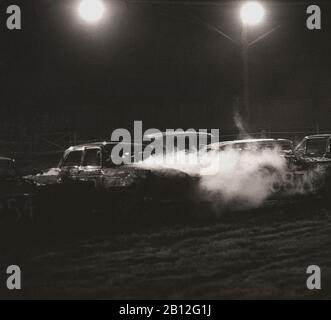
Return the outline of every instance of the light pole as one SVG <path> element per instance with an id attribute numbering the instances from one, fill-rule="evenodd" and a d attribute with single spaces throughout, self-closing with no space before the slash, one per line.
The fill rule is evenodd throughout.
<path id="1" fill-rule="evenodd" d="M 242 66 L 243 70 L 242 71 L 242 75 L 243 79 L 242 80 L 243 92 L 242 96 L 243 110 L 245 117 L 245 118 L 247 125 L 250 123 L 250 104 L 249 83 L 249 76 L 248 55 L 248 29 L 246 24 L 242 24 L 241 39 L 241 44 Z"/>
<path id="2" fill-rule="evenodd" d="M 248 37 L 248 27 L 256 25 L 262 22 L 264 15 L 264 8 L 260 3 L 253 1 L 243 4 L 240 13 L 242 23 L 241 42 L 242 52 L 243 74 L 243 107 L 245 115 L 245 119 L 248 127 L 250 123 L 250 105 L 249 82 L 249 61 L 248 50 L 250 45 Z"/>
<path id="3" fill-rule="evenodd" d="M 242 112 L 239 113 L 240 119 L 245 118 L 245 123 L 248 127 L 250 123 L 250 105 L 249 82 L 249 48 L 267 37 L 280 27 L 279 25 L 268 31 L 252 41 L 249 40 L 248 34 L 249 28 L 256 26 L 263 21 L 265 13 L 264 7 L 258 1 L 245 1 L 240 8 L 239 13 L 241 24 L 241 40 L 239 45 L 241 50 L 242 72 L 242 89 L 241 102 Z M 192 16 L 192 18 L 211 31 L 230 41 L 235 44 L 239 44 L 236 40 L 224 31 L 213 25 L 196 17 Z M 244 115 L 241 115 L 243 111 Z"/>

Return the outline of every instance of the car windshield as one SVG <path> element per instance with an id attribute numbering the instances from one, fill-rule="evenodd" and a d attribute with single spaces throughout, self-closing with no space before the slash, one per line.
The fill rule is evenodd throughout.
<path id="1" fill-rule="evenodd" d="M 310 156 L 321 157 L 326 153 L 327 139 L 328 138 L 318 138 L 314 139 L 310 139 L 307 141 L 306 148 L 306 154 Z"/>
<path id="2" fill-rule="evenodd" d="M 14 176 L 15 174 L 15 169 L 14 162 L 11 160 L 0 160 L 0 176 Z"/>

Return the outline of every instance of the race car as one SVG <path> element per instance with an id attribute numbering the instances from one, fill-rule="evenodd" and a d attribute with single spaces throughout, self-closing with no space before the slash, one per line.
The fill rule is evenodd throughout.
<path id="1" fill-rule="evenodd" d="M 316 135 L 306 136 L 298 145 L 295 149 L 295 154 L 297 158 L 308 164 L 314 165 L 319 164 L 327 164 L 325 165 L 331 164 L 331 146 L 330 144 L 331 134 L 325 134 L 321 135 Z"/>
<path id="2" fill-rule="evenodd" d="M 223 152 L 229 150 L 252 155 L 257 155 L 262 157 L 264 151 L 269 150 L 274 151 L 276 158 L 280 157 L 285 160 L 285 166 L 277 168 L 271 160 L 269 164 L 262 161 L 262 166 L 258 168 L 258 172 L 264 172 L 265 178 L 271 180 L 270 189 L 272 192 L 272 196 L 290 196 L 316 194 L 320 194 L 330 183 L 331 154 L 330 149 L 330 141 L 331 135 L 318 135 L 305 137 L 295 149 L 292 141 L 287 139 L 254 139 L 231 141 L 223 142 L 207 146 L 206 152 L 216 151 Z"/>
<path id="3" fill-rule="evenodd" d="M 178 170 L 161 168 L 157 169 L 147 169 L 134 161 L 134 151 L 138 149 L 144 150 L 145 145 L 138 146 L 137 143 L 130 143 L 98 142 L 73 146 L 66 150 L 58 166 L 45 171 L 39 174 L 25 177 L 26 179 L 36 182 L 44 200 L 53 197 L 53 202 L 62 202 L 70 207 L 74 206 L 77 212 L 77 208 L 109 209 L 129 207 L 137 209 L 139 205 L 144 204 L 184 203 L 190 198 L 194 182 L 188 174 Z M 112 153 L 114 148 L 133 151 L 131 152 L 124 152 L 120 155 L 124 162 L 119 165 L 115 163 Z"/>
<path id="4" fill-rule="evenodd" d="M 294 151 L 296 158 L 296 162 L 297 166 L 296 171 L 302 174 L 309 175 L 311 181 L 313 181 L 316 191 L 321 192 L 328 192 L 331 187 L 331 143 L 330 145 L 331 134 L 321 134 L 315 135 L 306 136 L 297 146 Z"/>

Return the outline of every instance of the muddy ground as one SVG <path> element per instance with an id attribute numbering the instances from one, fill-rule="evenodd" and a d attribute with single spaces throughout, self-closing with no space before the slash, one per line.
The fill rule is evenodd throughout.
<path id="1" fill-rule="evenodd" d="M 331 298 L 331 210 L 329 206 L 318 201 L 306 199 L 269 202 L 260 209 L 237 212 L 227 212 L 217 219 L 177 221 L 156 220 L 152 223 L 142 221 L 113 226 L 110 224 L 102 228 L 81 232 L 62 231 L 13 235 L 12 239 L 1 241 L 1 256 L 0 265 L 3 273 L 7 264 L 19 264 L 22 269 L 22 291 L 14 294 L 4 290 L 5 278 L 1 276 L 0 293 L 3 298 L 50 298 L 165 299 L 267 299 L 284 298 L 288 299 Z M 322 271 L 322 290 L 313 292 L 306 288 L 306 268 L 313 264 L 320 266 Z"/>

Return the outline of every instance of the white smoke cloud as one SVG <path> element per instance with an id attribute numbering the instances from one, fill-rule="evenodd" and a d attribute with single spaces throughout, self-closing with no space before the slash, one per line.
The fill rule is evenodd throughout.
<path id="1" fill-rule="evenodd" d="M 203 196 L 211 200 L 216 207 L 231 207 L 232 209 L 245 208 L 245 209 L 258 207 L 278 189 L 281 183 L 281 178 L 286 170 L 286 160 L 277 150 L 251 151 L 241 151 L 230 149 L 219 153 L 218 157 L 218 170 L 215 174 L 201 175 L 200 185 Z"/>
<path id="2" fill-rule="evenodd" d="M 250 209 L 259 207 L 268 199 L 281 192 L 283 196 L 303 195 L 314 191 L 318 182 L 324 174 L 315 170 L 305 174 L 300 179 L 288 168 L 287 161 L 281 151 L 276 149 L 272 149 L 262 150 L 257 147 L 249 150 L 240 150 L 229 148 L 221 151 L 201 152 L 192 152 L 188 153 L 184 151 L 173 152 L 165 155 L 153 156 L 139 163 L 138 166 L 149 169 L 162 169 L 166 168 L 180 170 L 190 175 L 199 177 L 199 181 L 198 196 L 200 200 L 208 201 L 217 212 L 227 209 Z"/>

